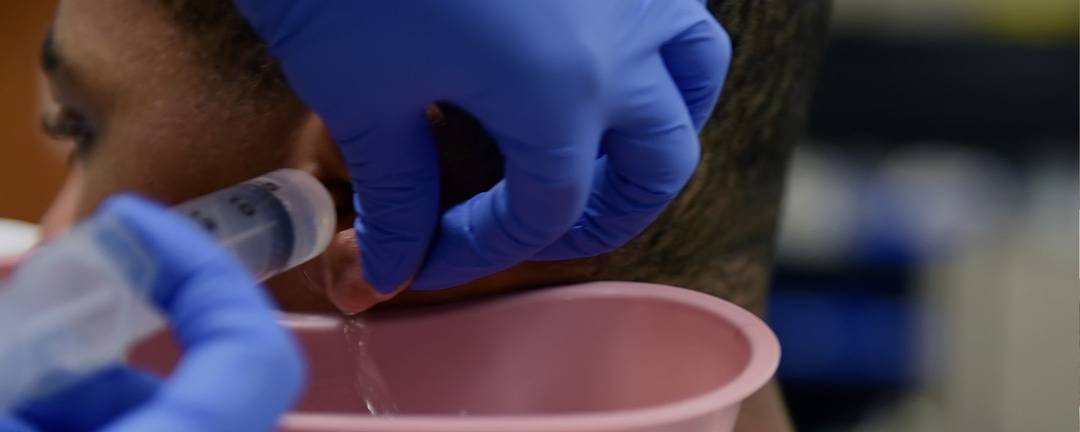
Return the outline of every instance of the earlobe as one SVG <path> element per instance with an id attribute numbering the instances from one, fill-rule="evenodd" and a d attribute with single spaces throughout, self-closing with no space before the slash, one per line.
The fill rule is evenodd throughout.
<path id="1" fill-rule="evenodd" d="M 352 315 L 366 310 L 377 304 L 392 298 L 401 291 L 403 287 L 396 292 L 384 294 L 380 293 L 365 279 L 362 269 L 355 231 L 351 229 L 340 232 L 336 235 L 326 253 L 321 256 L 330 277 L 322 288 L 326 295 L 339 310 L 348 315 Z"/>
<path id="2" fill-rule="evenodd" d="M 325 252 L 315 258 L 284 274 L 271 279 L 267 284 L 280 306 L 288 311 L 314 311 L 325 312 L 335 309 L 348 315 L 359 313 L 391 298 L 395 294 L 380 294 L 364 280 L 354 230 L 348 229 L 336 234 Z"/>

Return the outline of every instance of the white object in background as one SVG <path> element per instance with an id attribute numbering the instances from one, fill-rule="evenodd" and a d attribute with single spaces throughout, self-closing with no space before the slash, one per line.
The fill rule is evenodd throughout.
<path id="1" fill-rule="evenodd" d="M 951 259 L 940 261 L 926 271 L 925 290 L 928 300 L 940 309 L 940 325 L 936 329 L 941 338 L 941 367 L 932 388 L 944 410 L 941 424 L 932 430 L 974 430 L 990 432 L 1029 431 L 1033 432 L 1077 430 L 1076 419 L 1067 414 L 1078 404 L 1076 360 L 1080 355 L 1076 341 L 1077 305 L 1080 301 L 1073 264 L 1079 261 L 1073 240 L 1077 235 L 1077 226 L 1071 212 L 1077 208 L 1076 169 L 1063 162 L 1048 162 L 1039 167 L 1025 183 L 1023 209 L 1018 218 L 998 232 L 988 233 Z"/>
<path id="2" fill-rule="evenodd" d="M 836 152 L 811 145 L 803 145 L 796 148 L 789 167 L 778 241 L 778 253 L 780 261 L 813 267 L 827 267 L 841 264 L 852 257 L 857 248 L 860 214 L 858 190 L 859 175 L 852 167 L 852 163 Z"/>
<path id="3" fill-rule="evenodd" d="M 31 248 L 37 240 L 38 236 L 38 231 L 36 225 L 20 221 L 0 218 L 0 257 L 12 256 L 21 254 Z"/>

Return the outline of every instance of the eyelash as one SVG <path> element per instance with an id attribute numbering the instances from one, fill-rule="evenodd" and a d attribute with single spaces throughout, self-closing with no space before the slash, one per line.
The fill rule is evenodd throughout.
<path id="1" fill-rule="evenodd" d="M 55 112 L 44 117 L 42 121 L 42 127 L 47 136 L 55 139 L 70 140 L 74 143 L 73 156 L 79 155 L 85 152 L 93 145 L 95 138 L 94 130 L 84 115 L 68 107 L 61 107 Z"/>

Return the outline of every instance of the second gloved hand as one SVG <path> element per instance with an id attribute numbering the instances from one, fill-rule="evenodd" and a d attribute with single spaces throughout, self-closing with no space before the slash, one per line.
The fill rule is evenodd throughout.
<path id="1" fill-rule="evenodd" d="M 642 231 L 680 191 L 696 167 L 700 153 L 697 134 L 717 101 L 731 55 L 727 35 L 698 0 L 503 0 L 353 1 L 233 0 L 280 61 L 294 90 L 324 119 L 347 160 L 356 195 L 357 231 L 365 276 L 379 291 L 390 292 L 414 274 L 413 289 L 437 289 L 465 282 L 531 259 L 568 259 L 596 255 L 616 248 Z M 437 159 L 422 109 L 433 101 L 450 101 L 480 119 L 505 155 L 505 178 L 490 190 L 439 215 Z"/>
<path id="2" fill-rule="evenodd" d="M 234 258 L 190 222 L 157 205 L 130 196 L 109 199 L 85 224 L 99 224 L 102 238 L 136 238 L 134 249 L 139 251 L 126 262 L 141 264 L 134 270 L 152 272 L 151 300 L 166 316 L 184 351 L 180 364 L 165 382 L 142 371 L 118 364 L 46 397 L 23 406 L 12 416 L 0 415 L 0 431 L 70 430 L 151 431 L 267 431 L 274 428 L 280 415 L 292 405 L 303 384 L 304 368 L 300 353 L 288 332 L 278 324 L 269 298 Z"/>

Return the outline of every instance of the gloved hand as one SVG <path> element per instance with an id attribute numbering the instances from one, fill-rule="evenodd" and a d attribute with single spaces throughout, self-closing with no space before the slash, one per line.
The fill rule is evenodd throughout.
<path id="1" fill-rule="evenodd" d="M 283 65 L 290 84 L 303 100 L 322 117 L 347 159 L 356 195 L 357 232 L 366 279 L 384 293 L 407 281 L 428 254 L 411 288 L 435 289 L 454 285 L 504 269 L 523 260 L 551 260 L 593 256 L 617 247 L 641 232 L 678 193 L 697 166 L 700 146 L 696 137 L 718 98 L 730 59 L 730 41 L 699 0 L 501 0 L 351 1 L 233 0 Z M 436 225 L 439 190 L 436 155 L 423 114 L 424 106 L 434 101 L 451 101 L 482 121 L 505 155 L 505 178 L 492 189 L 448 210 Z"/>
<path id="2" fill-rule="evenodd" d="M 151 254 L 158 270 L 151 293 L 152 300 L 166 315 L 185 352 L 180 365 L 164 382 L 153 376 L 123 365 L 114 366 L 43 400 L 34 401 L 18 409 L 14 416 L 0 417 L 0 430 L 44 430 L 189 431 L 271 430 L 282 413 L 290 407 L 300 389 L 304 371 L 299 352 L 289 334 L 278 324 L 268 299 L 232 256 L 215 245 L 212 239 L 190 223 L 156 205 L 131 196 L 109 199 L 88 222 L 110 217 L 120 220 L 123 228 L 134 235 Z"/>

